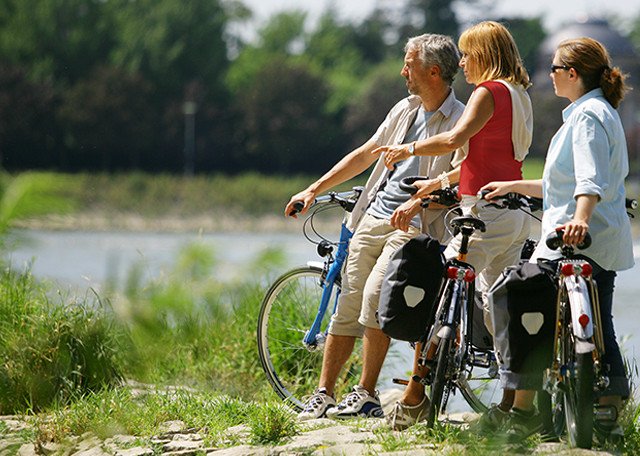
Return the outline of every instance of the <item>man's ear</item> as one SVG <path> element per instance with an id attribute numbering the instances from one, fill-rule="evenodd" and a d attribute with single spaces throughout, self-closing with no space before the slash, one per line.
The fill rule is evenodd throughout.
<path id="1" fill-rule="evenodd" d="M 441 70 L 439 66 L 438 65 L 434 65 L 430 67 L 429 71 L 429 75 L 432 76 L 437 76 L 439 77 L 441 73 Z"/>

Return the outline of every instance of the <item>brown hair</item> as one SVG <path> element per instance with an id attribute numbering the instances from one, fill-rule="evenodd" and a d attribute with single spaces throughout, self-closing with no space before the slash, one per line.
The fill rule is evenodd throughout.
<path id="1" fill-rule="evenodd" d="M 485 21 L 477 24 L 464 31 L 460 37 L 458 46 L 461 51 L 477 65 L 477 74 L 472 75 L 478 77 L 482 82 L 490 80 L 502 79 L 514 84 L 522 85 L 526 90 L 531 84 L 529 76 L 522 62 L 518 49 L 512 36 L 505 26 L 497 22 L 491 21 Z"/>
<path id="2" fill-rule="evenodd" d="M 583 82 L 585 93 L 599 87 L 603 90 L 604 96 L 613 107 L 617 108 L 629 89 L 625 84 L 626 75 L 617 67 L 612 68 L 608 51 L 600 42 L 588 37 L 565 40 L 558 45 L 558 56 L 562 64 L 575 69 Z"/>

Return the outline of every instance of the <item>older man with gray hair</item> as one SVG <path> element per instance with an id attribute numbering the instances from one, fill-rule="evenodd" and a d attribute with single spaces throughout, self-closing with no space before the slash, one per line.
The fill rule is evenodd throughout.
<path id="1" fill-rule="evenodd" d="M 376 316 L 381 286 L 391 255 L 410 239 L 423 232 L 444 242 L 447 235 L 443 219 L 443 210 L 421 209 L 419 198 L 412 198 L 398 187 L 404 177 L 418 175 L 430 177 L 428 183 L 435 191 L 445 182 L 457 182 L 462 152 L 435 157 L 412 157 L 401 162 L 390 172 L 384 165 L 383 158 L 379 159 L 371 153 L 379 146 L 414 142 L 451 129 L 461 116 L 465 106 L 455 98 L 451 85 L 458 70 L 459 53 L 452 39 L 444 35 L 425 34 L 409 39 L 405 47 L 404 64 L 401 71 L 410 94 L 395 105 L 375 133 L 368 141 L 345 156 L 324 175 L 304 190 L 293 196 L 285 209 L 285 215 L 292 214 L 294 202 L 303 201 L 305 213 L 318 195 L 364 172 L 378 159 L 360 199 L 351 215 L 349 226 L 354 232 L 343 277 L 343 287 L 336 311 L 332 317 L 324 352 L 318 388 L 308 400 L 299 416 L 303 420 L 328 416 L 332 418 L 381 417 L 383 413 L 376 389 L 378 378 L 391 341 L 381 330 Z M 363 338 L 363 369 L 358 385 L 337 404 L 333 394 L 338 376 L 352 352 L 357 338 Z"/>

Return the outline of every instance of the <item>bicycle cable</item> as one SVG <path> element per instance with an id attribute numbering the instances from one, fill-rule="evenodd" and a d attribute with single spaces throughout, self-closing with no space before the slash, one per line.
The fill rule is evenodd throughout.
<path id="1" fill-rule="evenodd" d="M 339 205 L 329 205 L 325 206 L 321 206 L 313 210 L 313 211 L 305 221 L 303 225 L 303 234 L 308 241 L 313 244 L 317 245 L 324 241 L 334 246 L 337 246 L 341 243 L 339 242 L 332 241 L 321 234 L 319 232 L 314 224 L 314 218 L 316 214 L 340 207 Z M 308 233 L 309 229 L 319 240 L 313 239 Z"/>

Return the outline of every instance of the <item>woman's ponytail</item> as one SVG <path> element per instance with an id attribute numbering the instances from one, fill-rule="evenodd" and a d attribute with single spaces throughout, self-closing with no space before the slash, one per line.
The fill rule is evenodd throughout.
<path id="1" fill-rule="evenodd" d="M 619 67 L 611 68 L 607 65 L 603 70 L 600 79 L 600 85 L 607 100 L 614 108 L 618 108 L 628 89 L 625 82 L 627 75 L 622 73 Z"/>

